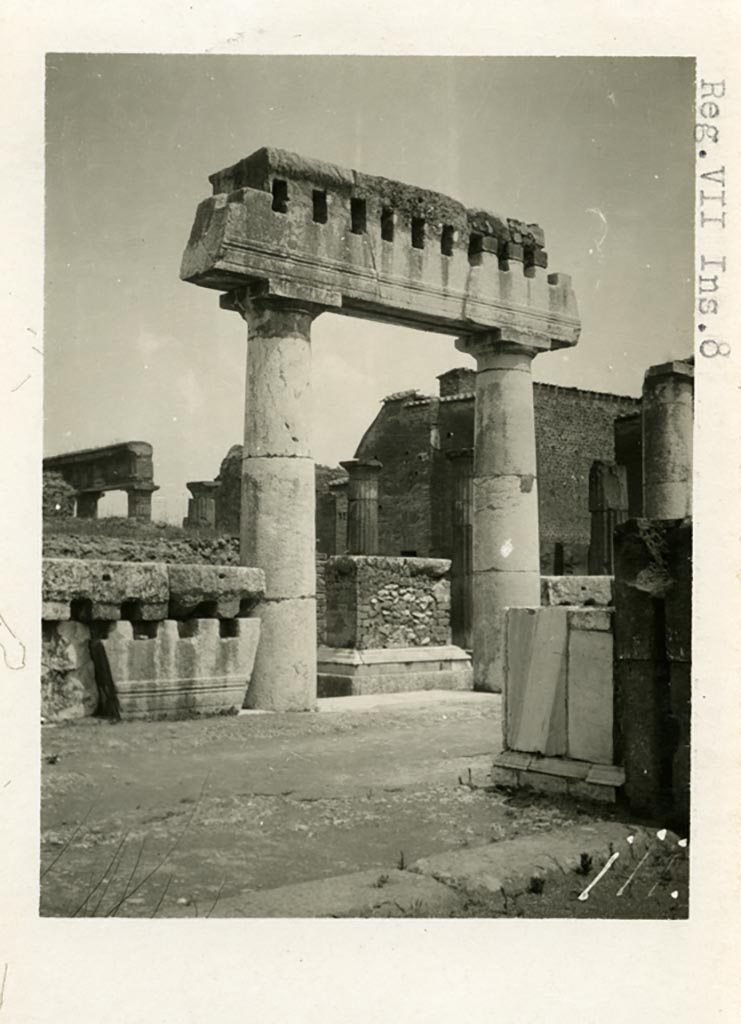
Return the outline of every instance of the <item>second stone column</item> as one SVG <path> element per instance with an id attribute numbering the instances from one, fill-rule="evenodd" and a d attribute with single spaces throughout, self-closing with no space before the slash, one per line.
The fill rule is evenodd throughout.
<path id="1" fill-rule="evenodd" d="M 474 688 L 498 692 L 504 687 L 506 640 L 504 610 L 509 607 L 540 606 L 539 532 L 535 434 L 531 362 L 536 350 L 502 340 L 498 334 L 472 335 L 458 340 L 457 347 L 477 359 L 475 413 L 473 501 L 473 640 Z"/>
<path id="2" fill-rule="evenodd" d="M 244 450 L 243 454 L 240 563 L 264 569 L 267 591 L 260 609 L 261 637 L 246 703 L 249 708 L 280 711 L 312 710 L 316 704 L 315 492 L 314 465 L 311 452 L 311 363 L 310 326 L 320 308 L 284 299 L 255 299 L 241 308 L 248 325 L 248 341 Z"/>

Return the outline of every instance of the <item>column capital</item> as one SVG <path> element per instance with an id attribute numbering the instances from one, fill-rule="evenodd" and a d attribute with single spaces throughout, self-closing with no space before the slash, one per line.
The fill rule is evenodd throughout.
<path id="1" fill-rule="evenodd" d="M 212 496 L 221 486 L 221 481 L 193 481 L 186 483 L 186 487 L 194 498 Z"/>
<path id="2" fill-rule="evenodd" d="M 383 467 L 380 461 L 373 459 L 353 459 L 351 460 L 342 461 L 338 464 L 347 471 L 349 476 L 357 478 L 376 476 L 381 471 Z"/>
<path id="3" fill-rule="evenodd" d="M 458 350 L 474 357 L 477 361 L 477 371 L 503 366 L 514 369 L 517 363 L 528 364 L 539 353 L 551 349 L 548 340 L 528 335 L 520 335 L 519 331 L 501 328 L 488 332 L 479 332 L 459 337 L 454 344 Z"/>
<path id="4" fill-rule="evenodd" d="M 237 312 L 247 323 L 268 313 L 304 314 L 313 320 L 326 310 L 337 306 L 334 296 L 320 288 L 305 290 L 305 294 L 280 294 L 271 289 L 267 283 L 262 282 L 225 293 L 220 296 L 220 306 L 223 310 Z"/>

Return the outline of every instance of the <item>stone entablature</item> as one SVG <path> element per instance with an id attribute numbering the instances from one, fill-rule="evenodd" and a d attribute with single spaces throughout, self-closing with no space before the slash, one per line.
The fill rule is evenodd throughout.
<path id="1" fill-rule="evenodd" d="M 47 457 L 43 461 L 43 471 L 58 472 L 74 490 L 77 497 L 77 513 L 79 517 L 93 518 L 97 517 L 97 502 L 104 492 L 111 490 L 127 490 L 129 501 L 128 517 L 149 521 L 151 517 L 151 503 L 152 493 L 159 489 L 153 482 L 153 448 L 148 442 L 130 441 Z"/>
<path id="2" fill-rule="evenodd" d="M 92 559 L 42 559 L 42 618 L 46 621 L 65 621 L 79 618 L 85 621 L 118 621 L 122 619 L 145 621 L 198 617 L 205 618 L 231 618 L 248 614 L 261 600 L 266 587 L 263 570 L 249 567 L 197 565 L 168 565 L 164 563 L 115 562 Z"/>
<path id="3" fill-rule="evenodd" d="M 180 272 L 183 280 L 223 291 L 242 289 L 250 282 L 264 282 L 261 293 L 314 302 L 325 308 L 456 334 L 500 329 L 539 350 L 574 345 L 581 327 L 569 276 L 545 273 L 544 235 L 539 226 L 467 207 L 449 196 L 265 147 L 236 164 L 210 176 L 214 195 L 200 203 Z"/>
<path id="4" fill-rule="evenodd" d="M 327 609 L 326 642 L 331 647 L 361 649 L 381 649 L 450 645 L 450 561 L 441 559 L 398 558 L 348 555 L 328 558 L 325 570 L 326 604 Z"/>

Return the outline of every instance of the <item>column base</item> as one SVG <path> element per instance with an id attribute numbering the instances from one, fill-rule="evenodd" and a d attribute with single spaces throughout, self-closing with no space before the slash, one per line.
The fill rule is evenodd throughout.
<path id="1" fill-rule="evenodd" d="M 460 648 L 453 645 L 432 647 L 369 649 L 335 648 L 321 647 L 318 652 L 318 693 L 319 697 L 354 696 L 368 694 L 393 693 L 426 690 L 472 690 L 472 669 L 470 656 Z"/>

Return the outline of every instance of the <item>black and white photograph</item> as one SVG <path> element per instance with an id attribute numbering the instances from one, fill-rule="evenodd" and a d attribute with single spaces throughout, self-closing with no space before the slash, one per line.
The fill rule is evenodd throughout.
<path id="1" fill-rule="evenodd" d="M 730 4 L 563 4 L 424 6 L 295 3 L 114 6 L 10 7 L 2 80 L 8 104 L 3 187 L 4 325 L 0 644 L 0 797 L 8 838 L 0 855 L 0 1022 L 141 1021 L 483 1021 L 729 1021 L 739 1000 L 732 949 L 738 912 L 741 496 L 737 179 L 741 94 L 731 68 L 741 26 Z"/>
<path id="2" fill-rule="evenodd" d="M 692 536 L 694 60 L 682 58 L 311 58 L 50 54 L 46 70 L 46 360 L 44 401 L 41 913 L 57 916 L 682 917 L 688 913 Z"/>

